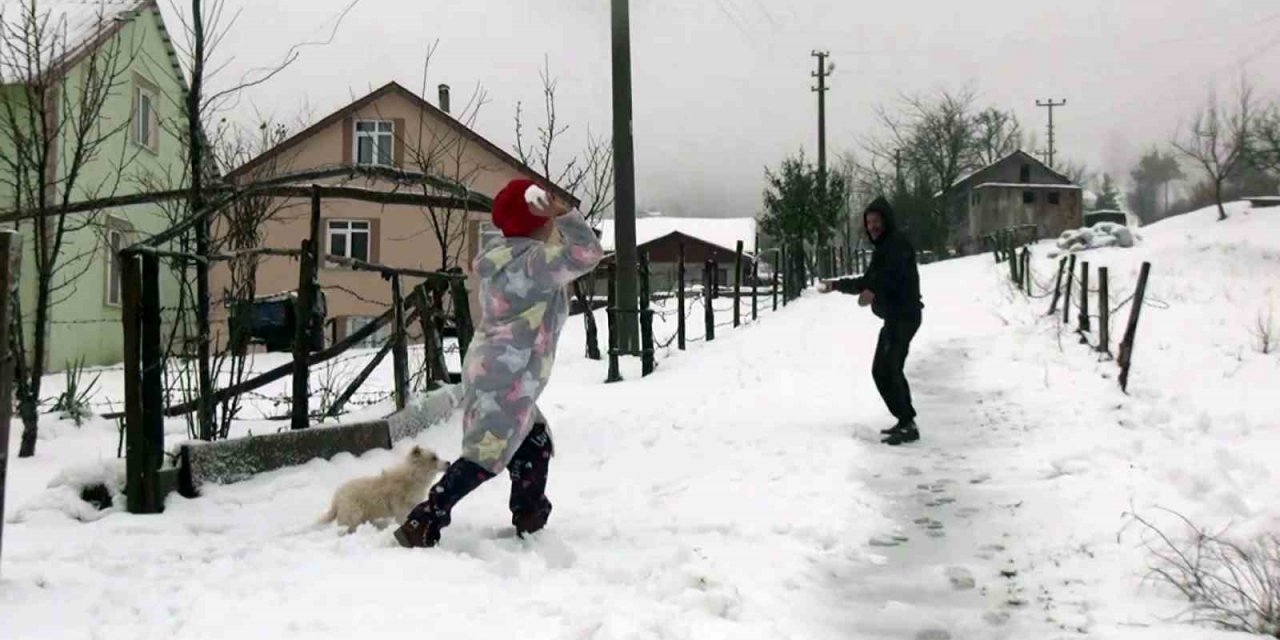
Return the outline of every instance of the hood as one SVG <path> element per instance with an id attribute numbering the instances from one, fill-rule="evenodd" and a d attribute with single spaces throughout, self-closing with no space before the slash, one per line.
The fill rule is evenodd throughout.
<path id="1" fill-rule="evenodd" d="M 895 217 L 893 209 L 888 200 L 882 196 L 876 198 L 872 203 L 867 206 L 863 213 L 864 221 L 864 232 L 873 244 L 877 244 L 896 231 Z M 879 240 L 873 239 L 867 231 L 866 226 L 866 216 L 872 212 L 876 212 L 880 214 L 882 218 L 884 226 L 884 232 Z"/>

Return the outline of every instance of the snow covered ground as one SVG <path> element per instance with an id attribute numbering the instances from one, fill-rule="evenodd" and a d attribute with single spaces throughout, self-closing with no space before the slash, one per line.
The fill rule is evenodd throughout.
<path id="1" fill-rule="evenodd" d="M 209 491 L 197 500 L 170 497 L 165 515 L 140 517 L 79 506 L 68 490 L 46 488 L 64 467 L 115 457 L 116 427 L 104 421 L 50 426 L 37 458 L 12 463 L 0 598 L 3 638 L 225 638 L 480 637 L 513 633 L 532 638 L 1101 638 L 1226 638 L 1221 634 L 1168 621 L 1184 605 L 1165 587 L 1143 581 L 1149 557 L 1130 511 L 1177 530 L 1159 507 L 1173 509 L 1212 529 L 1231 524 L 1240 536 L 1280 529 L 1274 461 L 1280 449 L 1280 355 L 1259 353 L 1251 330 L 1270 302 L 1280 311 L 1280 214 L 1236 205 L 1225 223 L 1204 211 L 1146 227 L 1141 247 L 1090 251 L 1080 258 L 1111 267 L 1113 298 L 1127 297 L 1143 259 L 1154 265 L 1127 397 L 1118 388 L 1115 368 L 1044 316 L 1049 301 L 1018 295 L 989 255 L 922 266 L 925 319 L 908 364 L 924 440 L 899 449 L 879 445 L 877 431 L 889 422 L 868 374 L 878 323 L 849 297 L 813 295 L 742 329 L 720 328 L 717 341 L 663 352 L 657 374 L 641 379 L 636 361 L 627 361 L 623 384 L 603 385 L 604 364 L 582 359 L 581 325 L 571 321 L 544 405 L 558 441 L 549 490 L 555 509 L 549 528 L 530 542 L 513 538 L 507 525 L 505 478 L 489 482 L 460 505 L 439 549 L 405 552 L 372 526 L 343 537 L 334 529 L 311 529 L 338 483 L 386 467 L 407 448 L 311 463 Z M 458 452 L 457 419 L 417 438 L 447 457 Z M 1045 243 L 1033 264 L 1040 282 L 1051 282 L 1054 266 Z M 701 309 L 694 309 L 688 326 L 700 336 Z M 661 342 L 675 324 L 670 317 L 656 331 Z"/>

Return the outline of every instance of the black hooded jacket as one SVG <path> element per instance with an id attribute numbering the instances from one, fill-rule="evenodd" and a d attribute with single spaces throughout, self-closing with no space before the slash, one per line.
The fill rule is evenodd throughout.
<path id="1" fill-rule="evenodd" d="M 879 240 L 871 239 L 874 249 L 870 264 L 862 277 L 840 280 L 833 283 L 834 290 L 849 294 L 858 294 L 865 290 L 873 292 L 875 296 L 871 310 L 878 316 L 885 319 L 903 318 L 918 315 L 923 307 L 919 289 L 919 279 L 914 248 L 906 237 L 895 228 L 892 206 L 881 196 L 869 205 L 864 213 L 864 232 L 866 232 L 866 215 L 871 212 L 879 212 L 883 221 L 883 232 Z"/>

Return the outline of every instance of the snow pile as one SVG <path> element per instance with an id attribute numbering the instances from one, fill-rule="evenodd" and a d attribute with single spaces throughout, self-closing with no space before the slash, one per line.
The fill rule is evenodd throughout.
<path id="1" fill-rule="evenodd" d="M 1057 241 L 1057 247 L 1063 251 L 1072 252 L 1110 247 L 1132 248 L 1141 240 L 1141 236 L 1132 229 L 1124 225 L 1108 222 L 1101 222 L 1089 227 L 1064 231 Z"/>
<path id="2" fill-rule="evenodd" d="M 35 519 L 52 518 L 56 520 L 64 516 L 80 522 L 91 522 L 104 517 L 110 513 L 123 509 L 126 474 L 125 461 L 121 459 L 107 459 L 94 462 L 80 463 L 64 468 L 49 482 L 45 491 L 19 505 L 7 519 L 8 522 L 19 523 Z M 89 502 L 86 498 L 110 502 L 100 506 Z M 99 494 L 104 488 L 106 493 Z"/>

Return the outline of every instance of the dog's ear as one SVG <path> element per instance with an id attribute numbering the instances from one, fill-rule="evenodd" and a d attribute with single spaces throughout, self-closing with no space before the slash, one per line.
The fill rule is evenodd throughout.
<path id="1" fill-rule="evenodd" d="M 410 452 L 410 457 L 423 457 L 424 453 L 423 449 L 419 446 L 415 445 Z"/>

